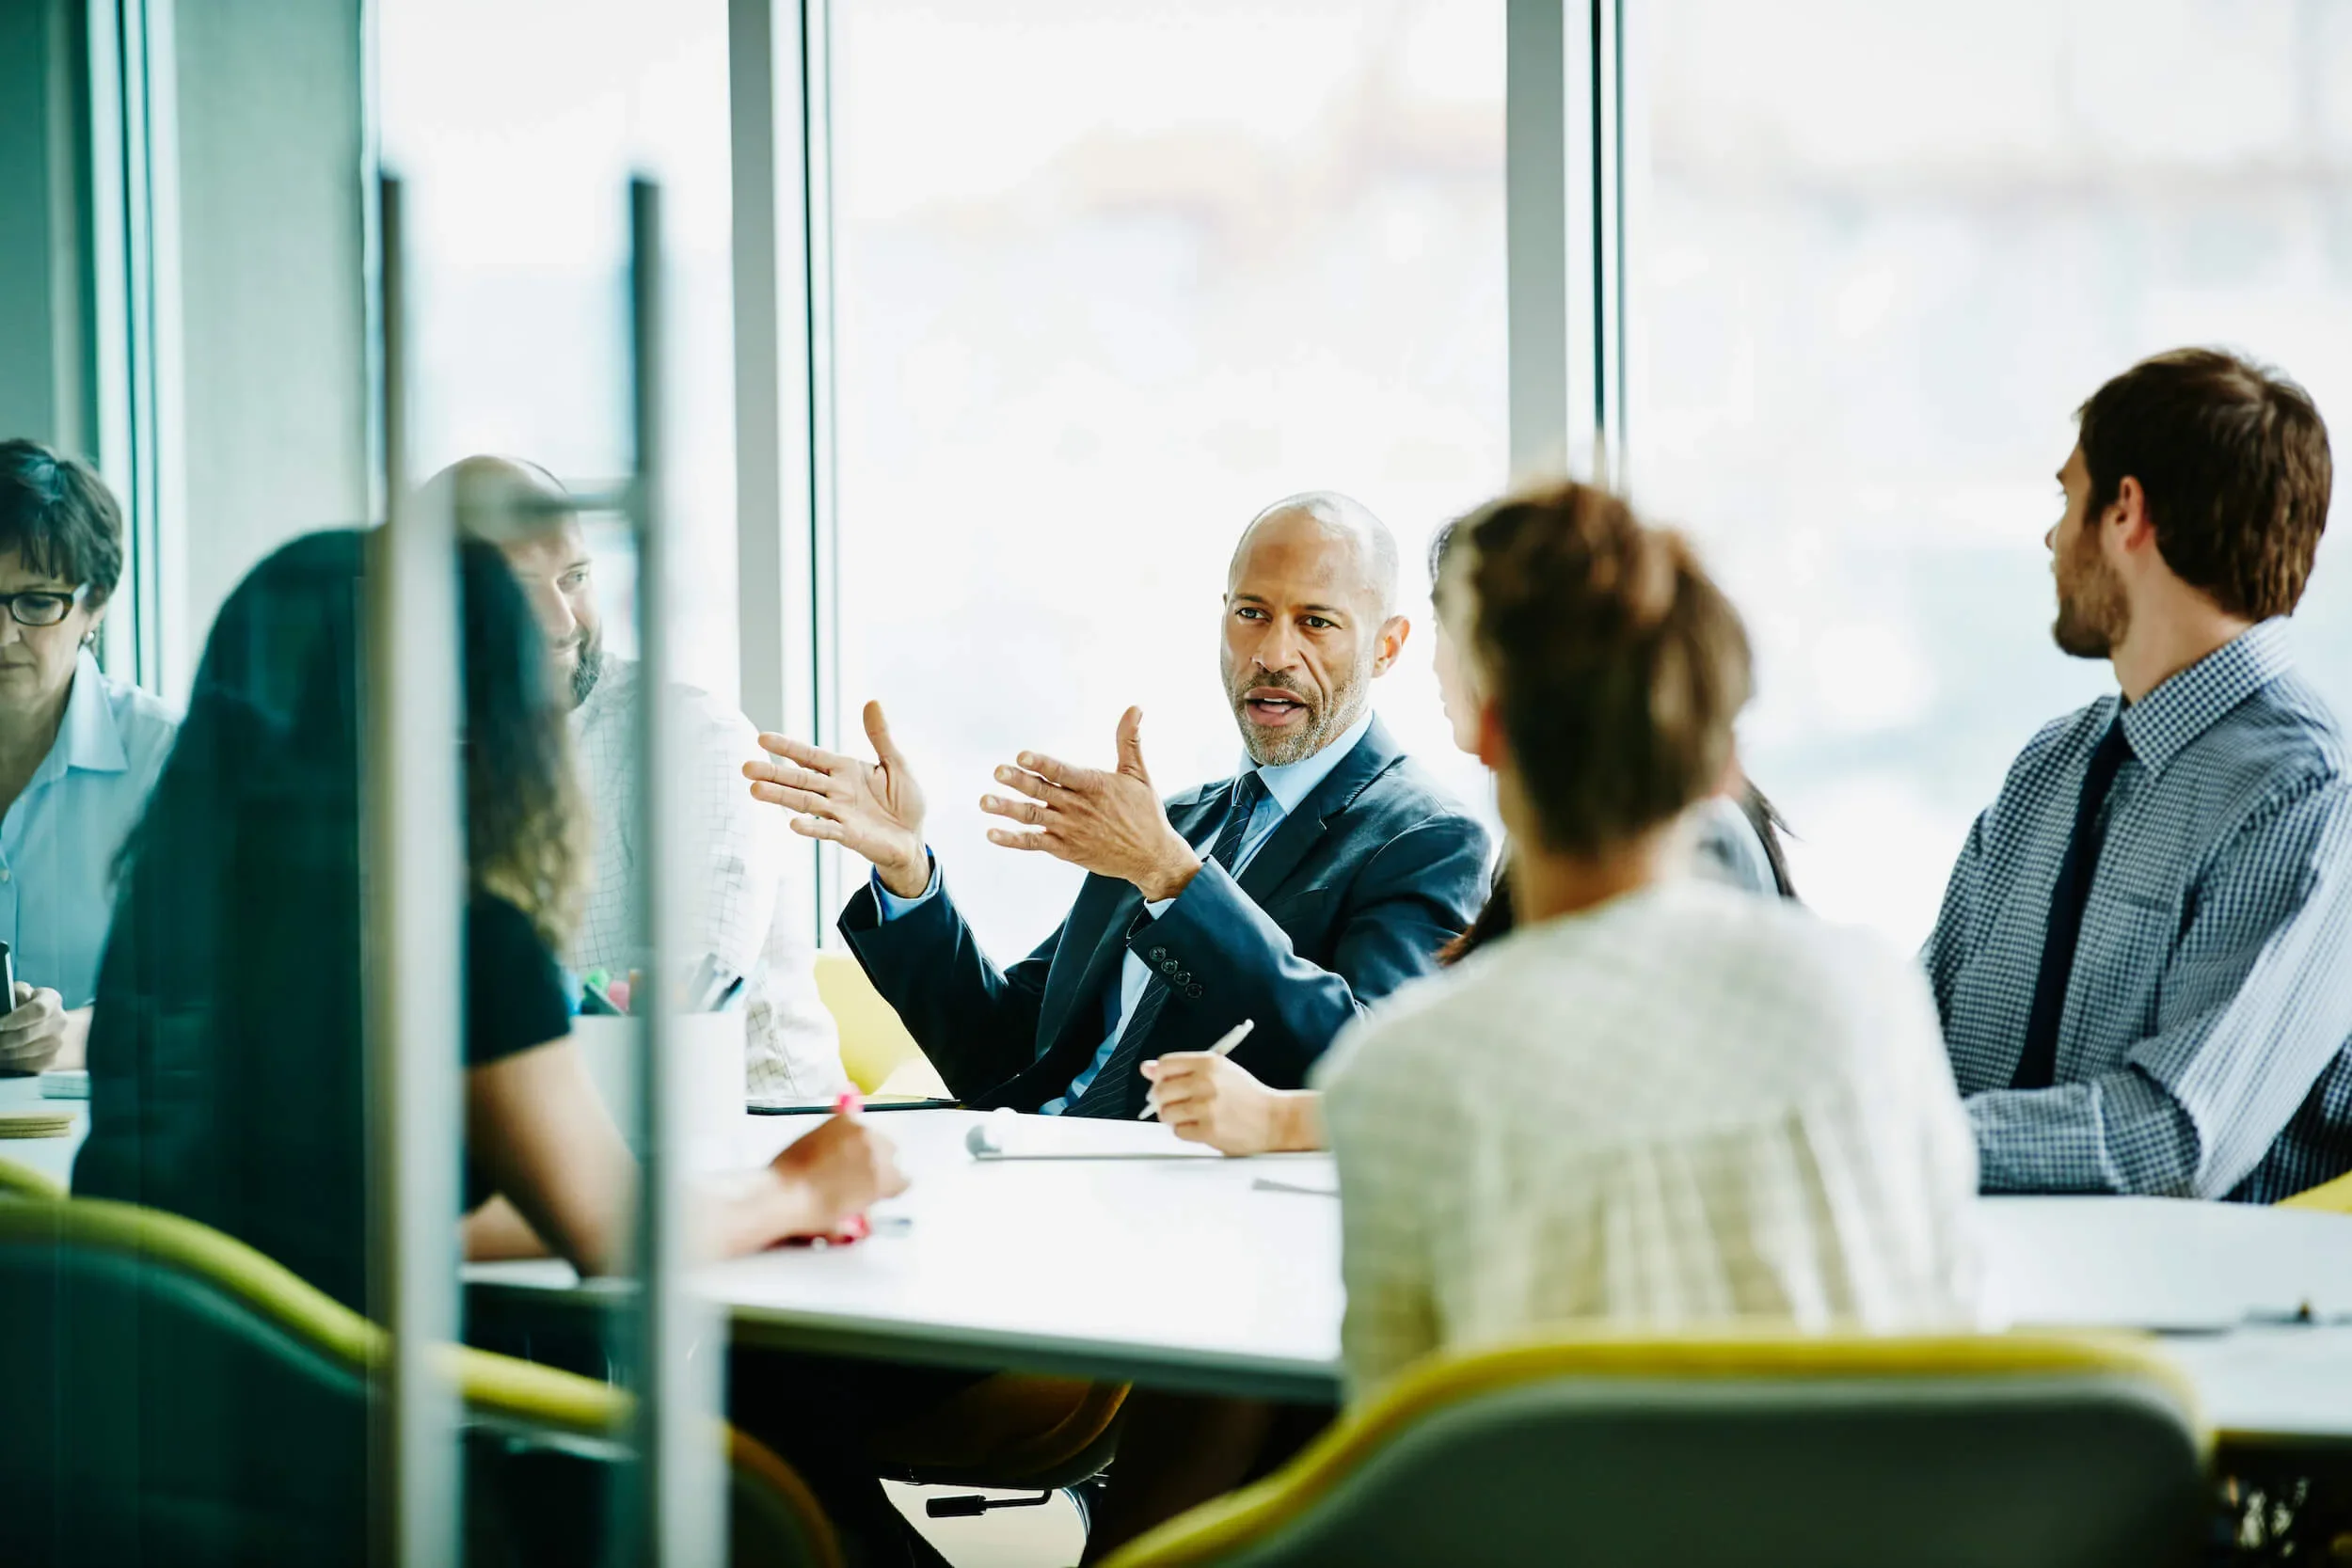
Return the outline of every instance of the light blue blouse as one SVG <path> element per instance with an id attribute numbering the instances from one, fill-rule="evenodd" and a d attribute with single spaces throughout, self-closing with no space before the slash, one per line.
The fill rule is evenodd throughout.
<path id="1" fill-rule="evenodd" d="M 173 742 L 178 721 L 160 701 L 130 684 L 105 676 L 87 648 L 80 655 L 66 710 L 52 749 L 0 822 L 0 940 L 8 941 L 18 981 L 58 990 L 69 1008 L 90 1004 L 112 914 L 115 857 L 138 817 Z"/>

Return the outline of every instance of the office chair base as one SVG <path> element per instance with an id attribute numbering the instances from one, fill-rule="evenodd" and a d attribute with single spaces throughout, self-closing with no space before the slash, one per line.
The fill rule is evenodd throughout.
<path id="1" fill-rule="evenodd" d="M 1051 1501 L 1056 1492 L 1049 1490 L 1031 1496 L 999 1499 L 987 1498 L 977 1495 L 965 1495 L 926 1500 L 925 1507 L 927 1515 L 931 1518 L 977 1517 L 994 1510 L 1041 1507 Z"/>

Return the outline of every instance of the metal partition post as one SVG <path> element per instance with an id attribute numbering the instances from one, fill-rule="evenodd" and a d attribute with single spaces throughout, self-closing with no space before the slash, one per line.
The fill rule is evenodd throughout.
<path id="1" fill-rule="evenodd" d="M 195 662 L 172 640 L 184 638 L 184 475 L 178 189 L 175 0 L 88 0 L 85 20 L 88 71 L 96 438 L 101 470 L 124 505 L 128 529 L 123 591 L 132 613 L 111 636 L 131 635 L 128 657 L 109 646 L 110 668 L 169 698 L 184 697 Z"/>
<path id="2" fill-rule="evenodd" d="M 834 306 L 831 136 L 830 0 L 803 0 L 801 7 L 803 172 L 805 197 L 802 217 L 805 238 L 810 537 L 812 596 L 810 689 L 816 743 L 835 748 L 850 743 L 840 688 L 836 413 L 834 375 Z M 831 928 L 823 914 L 834 901 L 834 889 L 847 885 L 840 845 L 819 843 L 816 891 L 821 928 Z"/>
<path id="3" fill-rule="evenodd" d="M 1607 482 L 1621 470 L 1623 378 L 1622 353 L 1619 95 L 1619 0 L 1506 0 L 1506 173 L 1509 341 L 1510 458 L 1515 481 L 1565 472 Z"/>
<path id="4" fill-rule="evenodd" d="M 372 538 L 366 581 L 362 867 L 364 912 L 371 1311 L 390 1334 L 389 1354 L 377 1372 L 371 1516 L 373 1561 L 430 1568 L 458 1560 L 460 1537 L 455 1392 L 436 1364 L 439 1349 L 457 1339 L 461 1005 L 449 977 L 465 974 L 460 921 L 466 906 L 460 769 L 460 643 L 454 525 L 447 507 L 418 504 L 406 475 L 407 372 L 401 183 L 389 176 L 380 181 L 382 398 L 387 524 Z"/>
<path id="5" fill-rule="evenodd" d="M 758 726 L 803 736 L 818 736 L 820 683 L 834 660 L 820 630 L 832 624 L 818 561 L 831 559 L 830 513 L 818 511 L 819 486 L 830 497 L 829 444 L 819 455 L 818 414 L 831 389 L 817 345 L 829 341 L 830 307 L 811 291 L 811 247 L 825 248 L 821 214 L 812 214 L 811 158 L 823 159 L 822 129 L 809 120 L 806 4 L 821 0 L 729 0 L 729 36 L 740 692 L 744 710 Z M 819 844 L 805 843 L 811 896 L 791 911 L 803 940 L 816 942 L 825 925 Z"/>
<path id="6" fill-rule="evenodd" d="M 1593 114 L 1590 134 L 1593 244 L 1592 360 L 1595 377 L 1593 472 L 1597 482 L 1623 491 L 1626 485 L 1627 374 L 1625 353 L 1624 94 L 1624 0 L 1592 0 L 1590 21 Z"/>
<path id="7" fill-rule="evenodd" d="M 635 886 L 645 965 L 629 1005 L 640 1020 L 640 1102 L 644 1136 L 638 1211 L 639 1332 L 634 1367 L 639 1476 L 635 1560 L 667 1568 L 719 1568 L 727 1546 L 723 1465 L 716 1426 L 722 1351 L 714 1311 L 690 1289 L 685 1149 L 690 1107 L 675 1083 L 670 1021 L 680 1004 L 677 934 L 690 928 L 683 814 L 669 805 L 688 798 L 670 772 L 687 753 L 676 736 L 680 715 L 669 701 L 671 596 L 677 575 L 662 505 L 664 457 L 660 406 L 664 353 L 660 191 L 640 178 L 629 188 L 633 478 L 628 489 L 631 526 L 638 558 L 642 652 L 636 702 L 639 842 L 650 847 Z"/>

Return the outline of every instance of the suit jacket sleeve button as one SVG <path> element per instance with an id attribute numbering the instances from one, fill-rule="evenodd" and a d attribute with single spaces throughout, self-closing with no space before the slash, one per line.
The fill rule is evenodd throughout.
<path id="1" fill-rule="evenodd" d="M 1185 994 L 1188 998 L 1197 999 L 1203 995 L 1203 988 L 1198 983 L 1193 983 L 1187 986 Z"/>
<path id="2" fill-rule="evenodd" d="M 1160 946 L 1155 946 L 1150 950 L 1149 960 L 1152 963 L 1157 964 L 1165 961 L 1168 958 L 1167 948 Z"/>
<path id="3" fill-rule="evenodd" d="M 1170 976 L 1176 975 L 1180 968 L 1175 960 L 1170 959 L 1161 963 L 1160 968 L 1162 974 Z"/>

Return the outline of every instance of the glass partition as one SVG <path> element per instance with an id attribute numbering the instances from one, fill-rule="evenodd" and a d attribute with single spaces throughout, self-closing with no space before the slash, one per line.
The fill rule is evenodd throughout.
<path id="1" fill-rule="evenodd" d="M 1633 487 L 1641 502 L 1697 532 L 1740 603 L 1759 645 L 1762 693 L 1743 734 L 1749 770 L 1788 813 L 1800 890 L 1823 911 L 1914 943 L 1927 934 L 1963 837 L 2038 725 L 2111 686 L 2106 669 L 2063 658 L 2047 635 L 2054 608 L 2042 535 L 2063 509 L 2054 475 L 2073 444 L 2072 411 L 2106 378 L 2150 352 L 2194 342 L 2231 344 L 2285 368 L 2329 411 L 2352 407 L 2352 117 L 2337 86 L 2352 72 L 2352 15 L 2340 7 L 2076 0 L 1963 7 L 1885 6 L 1860 0 L 1642 0 L 1629 7 L 1633 145 L 1648 150 L 1629 174 Z M 2352 545 L 2327 545 L 2298 626 L 2312 674 L 2342 704 L 2352 688 Z"/>
<path id="2" fill-rule="evenodd" d="M 1503 9 L 1500 0 L 1263 0 L 1108 6 L 1045 0 L 973 7 L 866 0 L 834 8 L 831 86 L 839 462 L 839 699 L 850 743 L 865 699 L 882 699 L 931 800 L 930 832 L 964 911 L 999 958 L 1011 958 L 1058 923 L 1078 880 L 1073 868 L 989 847 L 977 803 L 993 767 L 1026 748 L 1107 767 L 1119 715 L 1140 703 L 1152 777 L 1169 793 L 1232 772 L 1239 743 L 1216 684 L 1216 624 L 1229 552 L 1253 513 L 1288 493 L 1335 487 L 1366 503 L 1398 533 L 1416 634 L 1376 700 L 1390 729 L 1468 801 L 1486 799 L 1478 768 L 1452 749 L 1436 699 L 1421 556 L 1433 527 L 1486 498 L 1506 475 Z"/>

